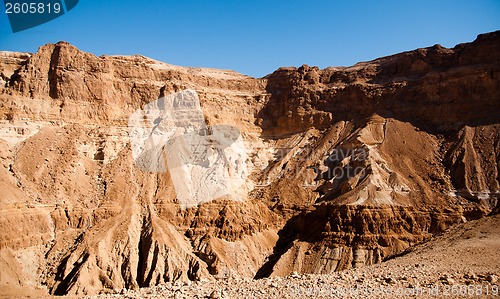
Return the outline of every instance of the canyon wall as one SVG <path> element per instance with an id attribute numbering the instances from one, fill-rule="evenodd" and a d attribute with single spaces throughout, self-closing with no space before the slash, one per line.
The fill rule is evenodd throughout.
<path id="1" fill-rule="evenodd" d="M 326 273 L 380 262 L 460 222 L 482 217 L 497 208 L 500 195 L 500 32 L 481 35 L 473 42 L 448 49 L 438 45 L 357 64 L 351 67 L 332 67 L 322 70 L 315 67 L 282 68 L 259 80 L 230 71 L 172 66 L 143 56 L 94 56 L 64 42 L 42 46 L 35 54 L 0 52 L 0 205 L 0 284 L 4 286 L 43 288 L 52 294 L 85 294 L 156 285 L 165 281 L 277 276 L 293 273 Z M 131 114 L 154 100 L 185 89 L 196 90 L 207 126 L 227 125 L 238 129 L 246 149 L 248 176 L 236 192 L 239 200 L 228 195 L 186 210 L 180 207 L 170 172 L 144 172 L 134 163 L 127 124 Z"/>

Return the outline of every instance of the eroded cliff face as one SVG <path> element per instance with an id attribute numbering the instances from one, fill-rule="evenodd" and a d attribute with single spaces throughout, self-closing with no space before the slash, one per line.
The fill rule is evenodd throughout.
<path id="1" fill-rule="evenodd" d="M 262 79 L 252 78 L 230 71 L 176 67 L 141 56 L 93 56 L 63 42 L 42 47 L 34 54 L 1 52 L 0 75 L 0 141 L 1 181 L 0 256 L 2 285 L 44 287 L 52 294 L 88 294 L 111 289 L 132 288 L 155 285 L 166 281 L 212 279 L 234 276 L 257 277 L 286 275 L 294 271 L 306 273 L 325 273 L 379 262 L 461 221 L 486 215 L 498 205 L 500 155 L 500 34 L 496 32 L 479 36 L 475 42 L 446 49 L 438 45 L 358 64 L 352 67 L 319 69 L 313 67 L 283 68 Z M 235 201 L 226 196 L 190 209 L 180 209 L 170 173 L 141 172 L 132 158 L 127 121 L 132 112 L 161 97 L 188 88 L 197 90 L 207 125 L 230 125 L 239 129 L 247 150 L 249 176 L 238 192 L 243 201 Z"/>

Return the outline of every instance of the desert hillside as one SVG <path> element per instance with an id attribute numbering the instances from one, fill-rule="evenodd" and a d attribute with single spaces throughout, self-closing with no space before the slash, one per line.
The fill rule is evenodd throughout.
<path id="1" fill-rule="evenodd" d="M 433 237 L 430 241 L 413 247 L 402 255 L 382 263 L 328 274 L 303 274 L 293 273 L 285 277 L 274 277 L 255 280 L 244 278 L 231 278 L 214 281 L 171 282 L 157 286 L 135 290 L 123 290 L 118 293 L 104 294 L 85 297 L 98 299 L 121 298 L 270 298 L 276 299 L 290 298 L 498 298 L 500 291 L 498 286 L 500 263 L 497 255 L 500 250 L 500 215 L 497 214 L 461 224 Z"/>
<path id="2" fill-rule="evenodd" d="M 479 35 L 476 40 L 450 49 L 437 45 L 364 62 L 348 67 L 283 67 L 263 78 L 253 78 L 232 71 L 174 66 L 142 56 L 94 56 L 64 42 L 44 45 L 35 53 L 0 52 L 0 283 L 0 291 L 18 292 L 32 289 L 52 295 L 87 295 L 194 281 L 217 284 L 215 281 L 262 279 L 260 283 L 303 275 L 334 277 L 372 267 L 413 247 L 438 260 L 441 255 L 429 253 L 428 247 L 414 247 L 443 232 L 478 223 L 497 227 L 499 206 L 500 183 L 500 31 Z M 196 92 L 202 113 L 199 118 L 209 132 L 232 132 L 240 150 L 236 160 L 247 168 L 233 173 L 234 161 L 229 158 L 218 164 L 217 175 L 239 176 L 238 184 L 230 187 L 212 185 L 203 190 L 214 190 L 215 199 L 186 207 L 182 205 L 186 193 L 179 193 L 184 167 L 171 168 L 177 157 L 165 147 L 159 157 L 165 157 L 171 171 L 152 171 L 139 166 L 131 142 L 130 117 L 135 112 L 187 90 Z M 190 174 L 209 177 L 202 160 Z M 228 144 L 220 152 L 228 152 L 233 148 Z M 186 181 L 186 189 L 195 183 Z"/>

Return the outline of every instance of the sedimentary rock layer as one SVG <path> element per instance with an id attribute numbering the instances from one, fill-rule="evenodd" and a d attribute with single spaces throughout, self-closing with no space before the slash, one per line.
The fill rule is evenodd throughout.
<path id="1" fill-rule="evenodd" d="M 1 285 L 45 288 L 52 294 L 92 294 L 102 290 L 152 286 L 166 281 L 287 275 L 294 271 L 305 273 L 326 273 L 379 262 L 459 222 L 482 217 L 498 207 L 500 175 L 500 34 L 495 32 L 478 36 L 474 42 L 447 49 L 438 45 L 357 64 L 351 67 L 332 67 L 322 70 L 315 67 L 282 68 L 263 78 L 256 79 L 230 71 L 172 66 L 143 56 L 94 56 L 64 42 L 42 46 L 35 54 L 0 52 L 0 187 L 0 239 Z M 186 89 L 193 89 L 198 95 L 207 127 L 225 125 L 238 129 L 246 149 L 248 177 L 235 193 L 188 209 L 181 209 L 170 172 L 144 172 L 134 163 L 128 132 L 128 119 L 133 112 L 162 97 Z"/>

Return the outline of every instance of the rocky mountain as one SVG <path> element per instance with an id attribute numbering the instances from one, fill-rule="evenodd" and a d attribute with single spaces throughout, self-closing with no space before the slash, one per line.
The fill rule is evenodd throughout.
<path id="1" fill-rule="evenodd" d="M 94 56 L 64 42 L 42 46 L 35 54 L 0 52 L 0 234 L 0 284 L 5 288 L 41 288 L 52 294 L 92 294 L 108 290 L 134 289 L 176 281 L 285 276 L 291 273 L 324 274 L 381 262 L 457 224 L 498 212 L 500 192 L 500 31 L 479 35 L 475 41 L 448 49 L 438 45 L 385 57 L 349 67 L 331 67 L 320 71 L 317 67 L 281 68 L 264 78 L 256 79 L 230 71 L 172 66 L 143 56 Z M 228 126 L 237 129 L 244 145 L 248 177 L 234 192 L 194 207 L 182 208 L 174 184 L 178 173 L 143 171 L 134 161 L 128 126 L 129 116 L 149 103 L 187 89 L 196 91 L 207 127 Z"/>
<path id="2" fill-rule="evenodd" d="M 412 247 L 402 255 L 381 263 L 327 274 L 303 274 L 293 273 L 285 277 L 269 277 L 262 279 L 239 278 L 235 277 L 212 281 L 181 282 L 177 281 L 137 290 L 123 290 L 118 294 L 109 293 L 83 297 L 95 299 L 128 298 L 233 298 L 237 299 L 254 298 L 272 299 L 291 298 L 394 298 L 491 298 L 498 297 L 498 272 L 500 265 L 498 254 L 500 247 L 500 215 L 496 214 L 454 226 L 445 232 L 432 237 L 430 241 Z"/>

